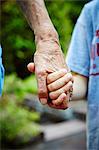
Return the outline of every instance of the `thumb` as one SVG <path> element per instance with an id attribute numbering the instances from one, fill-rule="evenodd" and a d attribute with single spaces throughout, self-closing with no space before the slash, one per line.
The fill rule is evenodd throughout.
<path id="1" fill-rule="evenodd" d="M 28 64 L 27 67 L 29 71 L 33 73 L 35 70 L 34 62 L 33 64 L 32 62 Z"/>
<path id="2" fill-rule="evenodd" d="M 38 74 L 36 71 L 36 76 L 38 84 L 38 92 L 39 98 L 42 104 L 47 104 L 48 92 L 46 83 L 47 73 L 40 71 L 42 72 L 38 72 Z"/>

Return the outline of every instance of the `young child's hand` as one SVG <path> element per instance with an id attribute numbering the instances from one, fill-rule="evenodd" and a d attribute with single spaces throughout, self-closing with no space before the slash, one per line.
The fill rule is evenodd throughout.
<path id="1" fill-rule="evenodd" d="M 68 107 L 68 102 L 70 98 L 71 94 L 70 92 L 73 88 L 73 78 L 71 73 L 69 72 L 68 74 L 66 70 L 62 69 L 60 70 L 55 72 L 48 75 L 47 80 L 48 87 L 49 93 L 49 97 L 51 101 L 52 104 L 57 106 L 57 107 L 61 106 Z"/>

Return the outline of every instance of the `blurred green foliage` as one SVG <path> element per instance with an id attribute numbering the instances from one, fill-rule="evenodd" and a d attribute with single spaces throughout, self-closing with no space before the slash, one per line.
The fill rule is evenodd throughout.
<path id="1" fill-rule="evenodd" d="M 25 143 L 29 141 L 32 137 L 34 137 L 40 133 L 40 129 L 37 123 L 35 122 L 37 121 L 41 118 L 40 117 L 39 113 L 33 111 L 29 111 L 27 108 L 23 107 L 19 104 L 18 104 L 17 100 L 14 95 L 4 95 L 2 98 L 1 102 L 0 100 L 0 135 L 1 133 L 0 137 L 2 140 L 11 142 L 12 141 L 18 138 L 20 138 L 20 143 Z"/>
<path id="2" fill-rule="evenodd" d="M 47 2 L 46 5 L 48 9 L 49 14 L 54 25 L 59 34 L 60 41 L 62 48 L 63 51 L 65 55 L 66 55 L 66 54 L 70 41 L 73 29 L 78 17 L 85 2 L 77 1 L 72 1 L 60 0 L 62 1 L 58 0 L 59 1 L 55 0 L 53 1 Z"/>
<path id="3" fill-rule="evenodd" d="M 18 78 L 16 74 L 12 74 L 5 76 L 5 78 L 3 91 L 3 95 L 8 94 L 13 94 L 17 96 L 19 98 L 17 99 L 23 100 L 25 96 L 27 93 L 31 93 L 32 95 L 32 93 L 37 94 L 37 83 L 36 79 L 34 75 L 32 75 L 23 80 L 19 78 Z"/>
<path id="4" fill-rule="evenodd" d="M 3 94 L 2 98 L 0 102 L 0 138 L 4 141 L 13 142 L 13 140 L 17 140 L 20 139 L 19 143 L 22 144 L 22 143 L 26 143 L 32 138 L 36 136 L 40 133 L 40 129 L 38 123 L 37 123 L 40 119 L 40 115 L 39 113 L 34 111 L 34 110 L 29 111 L 31 110 L 26 106 L 22 104 L 24 104 L 24 99 L 27 93 L 32 93 L 37 94 L 37 85 L 36 80 L 34 75 L 32 75 L 27 78 L 23 80 L 18 77 L 17 76 L 16 74 L 13 74 L 5 76 L 4 86 L 3 90 Z"/>
<path id="5" fill-rule="evenodd" d="M 35 122 L 38 122 L 40 119 L 40 115 L 39 113 L 34 111 L 35 110 L 30 111 L 27 107 L 23 105 L 24 99 L 26 94 L 29 93 L 37 93 L 37 86 L 35 77 L 33 75 L 23 80 L 19 78 L 14 74 L 10 75 L 5 77 L 5 82 L 4 86 L 2 99 L 0 102 L 0 138 L 5 141 L 11 142 L 11 141 L 15 140 L 14 142 L 19 139 L 21 140 L 19 142 L 20 144 L 28 142 L 30 139 L 36 136 L 40 133 L 40 129 L 38 124 Z"/>
<path id="6" fill-rule="evenodd" d="M 17 72 L 18 76 L 22 77 L 23 78 L 29 75 L 29 73 L 27 71 L 26 66 L 32 59 L 32 57 L 35 51 L 34 35 L 21 11 L 20 7 L 18 5 L 15 1 L 16 0 L 3 0 L 1 4 L 2 11 L 1 18 L 1 25 L 0 40 L 2 39 L 2 41 L 0 41 L 2 44 L 3 50 L 3 57 L 4 65 L 6 70 L 6 74 L 14 72 Z M 58 0 L 48 1 L 46 0 L 46 6 L 47 8 L 52 21 L 59 34 L 60 40 L 61 45 L 64 52 L 66 55 L 67 50 L 70 40 L 74 25 L 75 24 L 81 10 L 81 9 L 86 1 L 74 1 Z"/>

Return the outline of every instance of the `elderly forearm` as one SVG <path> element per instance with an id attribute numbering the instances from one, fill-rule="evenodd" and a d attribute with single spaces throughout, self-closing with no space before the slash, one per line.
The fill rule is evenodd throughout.
<path id="1" fill-rule="evenodd" d="M 35 39 L 37 43 L 38 43 L 38 42 L 43 40 L 52 39 L 56 41 L 57 43 L 58 41 L 58 35 L 50 19 L 44 3 L 44 0 L 17 0 L 17 1 L 21 7 L 24 13 L 25 17 L 26 17 L 29 24 L 32 29 L 33 31 L 34 29 Z"/>
<path id="2" fill-rule="evenodd" d="M 74 79 L 73 92 L 73 100 L 79 100 L 85 98 L 86 98 L 87 92 L 87 88 L 88 78 L 80 75 L 73 75 Z"/>

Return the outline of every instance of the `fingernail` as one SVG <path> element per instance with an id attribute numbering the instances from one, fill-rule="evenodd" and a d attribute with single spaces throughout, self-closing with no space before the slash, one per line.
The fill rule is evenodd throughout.
<path id="1" fill-rule="evenodd" d="M 42 104 L 44 105 L 47 104 L 47 99 L 45 98 L 40 98 L 41 105 Z"/>

